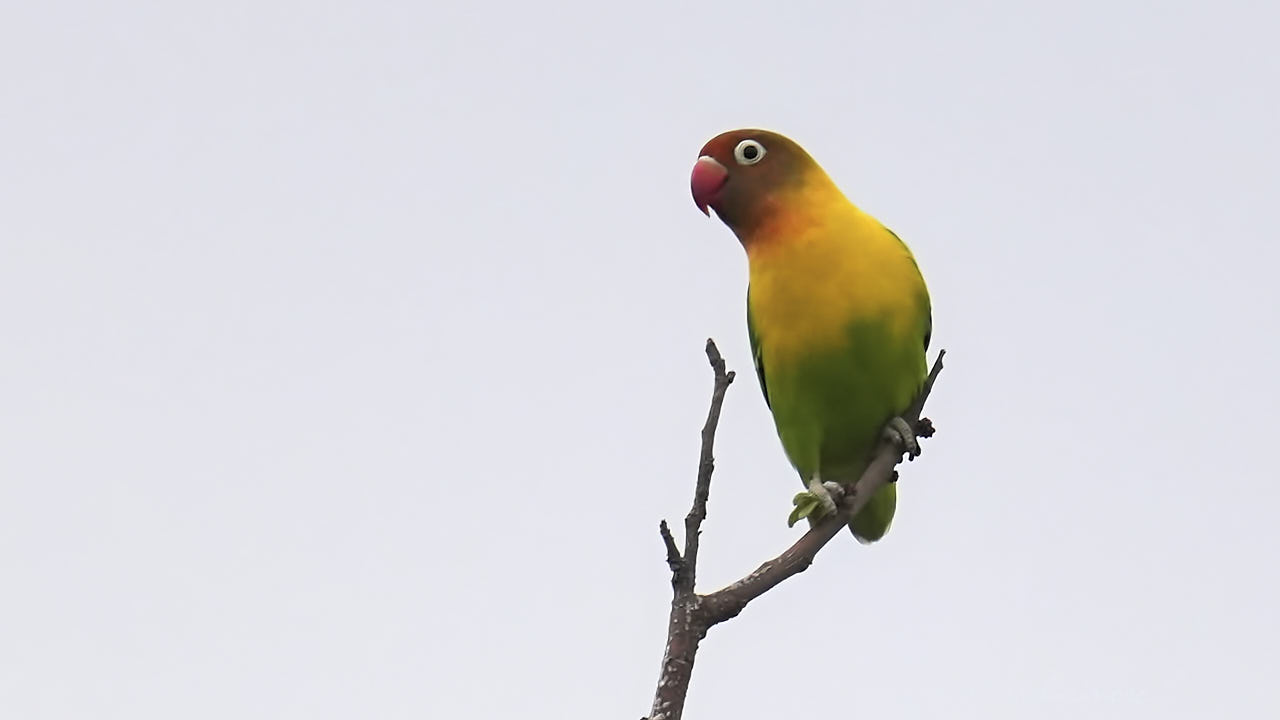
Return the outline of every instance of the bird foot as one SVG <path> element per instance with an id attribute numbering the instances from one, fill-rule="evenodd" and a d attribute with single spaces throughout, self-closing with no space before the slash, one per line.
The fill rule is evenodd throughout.
<path id="1" fill-rule="evenodd" d="M 900 417 L 894 417 L 886 425 L 883 432 L 886 438 L 897 445 L 907 454 L 908 460 L 912 460 L 921 454 L 921 448 L 915 432 L 910 424 Z"/>
<path id="2" fill-rule="evenodd" d="M 792 526 L 801 519 L 808 517 L 815 520 L 837 511 L 839 503 L 843 498 L 845 490 L 839 483 L 829 481 L 824 483 L 816 476 L 808 482 L 808 491 L 797 494 L 793 499 L 794 508 L 788 519 L 788 527 Z"/>

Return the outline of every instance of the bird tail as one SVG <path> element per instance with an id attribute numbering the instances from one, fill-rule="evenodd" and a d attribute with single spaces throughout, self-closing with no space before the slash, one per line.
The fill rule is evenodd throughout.
<path id="1" fill-rule="evenodd" d="M 849 528 L 857 540 L 863 544 L 870 544 L 882 538 L 890 527 L 896 508 L 896 483 L 888 483 L 880 488 L 863 508 L 849 523 Z"/>

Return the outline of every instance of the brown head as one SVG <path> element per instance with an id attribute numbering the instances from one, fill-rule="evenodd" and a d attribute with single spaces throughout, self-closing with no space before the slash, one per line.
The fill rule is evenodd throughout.
<path id="1" fill-rule="evenodd" d="M 711 208 L 742 240 L 783 212 L 793 211 L 798 204 L 793 201 L 802 190 L 824 188 L 835 189 L 827 175 L 805 150 L 793 141 L 777 133 L 758 129 L 739 129 L 720 134 L 704 145 L 692 172 L 691 187 L 695 204 L 707 215 Z"/>

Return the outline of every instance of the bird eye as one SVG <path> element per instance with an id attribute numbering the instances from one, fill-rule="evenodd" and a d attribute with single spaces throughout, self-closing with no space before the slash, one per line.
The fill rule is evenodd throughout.
<path id="1" fill-rule="evenodd" d="M 752 139 L 744 139 L 734 148 L 734 157 L 738 164 L 743 165 L 752 165 L 760 161 L 766 154 L 765 148 L 758 142 Z"/>

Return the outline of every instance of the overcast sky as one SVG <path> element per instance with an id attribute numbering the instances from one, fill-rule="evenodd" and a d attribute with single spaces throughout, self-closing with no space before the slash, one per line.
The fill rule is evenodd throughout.
<path id="1" fill-rule="evenodd" d="M 914 249 L 934 297 L 934 342 L 950 360 L 928 409 L 940 432 L 903 474 L 897 521 L 885 541 L 868 548 L 840 536 L 812 567 L 710 633 L 697 660 L 689 719 L 853 715 L 870 718 L 1271 718 L 1280 713 L 1277 419 L 1280 66 L 1274 46 L 1280 11 L 1261 2 L 695 3 L 331 3 L 225 0 L 214 3 L 10 2 L 0 14 L 0 707 L 4 718 L 637 718 L 648 712 L 662 654 L 670 589 L 656 522 L 687 511 L 711 378 L 701 348 L 712 335 L 740 375 L 725 404 L 700 580 L 708 592 L 744 574 L 799 536 L 784 524 L 797 485 L 751 373 L 744 322 L 745 256 L 729 231 L 693 208 L 687 176 L 703 142 L 729 128 L 761 125 L 790 135 L 816 156 L 854 201 L 897 231 Z"/>

